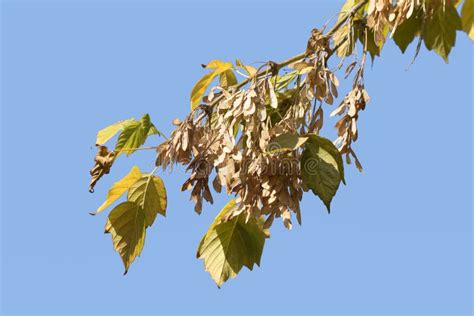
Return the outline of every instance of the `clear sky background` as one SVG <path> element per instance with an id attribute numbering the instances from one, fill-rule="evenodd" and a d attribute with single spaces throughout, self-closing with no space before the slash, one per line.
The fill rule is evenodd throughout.
<path id="1" fill-rule="evenodd" d="M 461 32 L 447 66 L 441 58 L 423 48 L 416 63 L 407 71 L 415 47 L 403 56 L 391 41 L 383 50 L 383 57 L 367 70 L 366 85 L 373 99 L 360 119 L 360 139 L 355 145 L 366 171 L 361 175 L 353 166 L 347 167 L 347 186 L 339 190 L 329 216 L 318 198 L 306 194 L 303 204 L 303 225 L 288 233 L 277 220 L 264 250 L 261 268 L 245 270 L 219 290 L 194 254 L 199 241 L 212 219 L 228 199 L 222 195 L 213 206 L 206 205 L 201 216 L 195 214 L 187 192 L 180 192 L 184 171 L 163 175 L 168 191 L 168 218 L 160 218 L 148 232 L 144 251 L 125 277 L 119 255 L 113 250 L 110 235 L 103 235 L 106 214 L 94 217 L 87 214 L 103 202 L 107 188 L 136 164 L 143 170 L 152 170 L 154 152 L 140 152 L 130 158 L 120 157 L 109 176 L 100 181 L 93 196 L 87 192 L 89 172 L 95 152 L 94 141 L 98 129 L 118 120 L 149 113 L 159 129 L 169 134 L 173 118 L 187 115 L 191 87 L 205 73 L 199 65 L 215 58 L 231 61 L 239 58 L 248 63 L 270 60 L 280 61 L 304 50 L 311 28 L 320 26 L 337 13 L 343 1 L 104 1 L 2 1 L 1 24 L 1 312 L 5 315 L 137 315 L 146 314 L 169 315 L 472 315 L 472 66 L 473 46 Z M 328 120 L 322 133 L 332 137 L 334 120 Z M 153 136 L 146 144 L 152 145 L 162 141 Z M 339 93 L 348 92 L 345 85 Z"/>

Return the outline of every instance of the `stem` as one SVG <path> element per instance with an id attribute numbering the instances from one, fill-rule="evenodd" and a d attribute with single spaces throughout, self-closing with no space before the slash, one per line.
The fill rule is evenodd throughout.
<path id="1" fill-rule="evenodd" d="M 120 152 L 136 151 L 143 150 L 149 150 L 156 149 L 159 147 L 157 146 L 151 146 L 149 147 L 144 147 L 134 148 L 124 149 L 116 151 L 117 153 Z"/>

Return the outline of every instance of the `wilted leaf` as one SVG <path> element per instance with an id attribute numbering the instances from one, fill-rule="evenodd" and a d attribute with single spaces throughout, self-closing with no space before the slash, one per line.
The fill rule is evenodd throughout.
<path id="1" fill-rule="evenodd" d="M 463 29 L 468 35 L 473 42 L 474 40 L 474 0 L 465 0 L 461 11 L 461 17 Z"/>
<path id="2" fill-rule="evenodd" d="M 147 114 L 145 114 L 140 121 L 135 121 L 128 124 L 119 135 L 115 148 L 118 156 L 121 152 L 125 152 L 127 156 L 131 155 L 137 148 L 144 144 L 146 140 L 149 135 L 157 132 L 159 133 L 150 120 L 150 116 Z"/>
<path id="3" fill-rule="evenodd" d="M 145 223 L 145 213 L 143 209 L 135 203 L 126 201 L 116 206 L 111 212 L 106 223 L 105 232 L 111 234 L 114 248 L 120 254 L 125 268 L 125 275 L 128 271 L 129 267 L 136 257 L 140 255 L 143 248 L 146 234 Z"/>
<path id="4" fill-rule="evenodd" d="M 269 144 L 267 150 L 270 153 L 276 153 L 286 151 L 291 151 L 295 150 L 305 144 L 309 137 L 301 137 L 297 134 L 290 133 L 286 133 L 278 136 L 272 139 Z"/>
<path id="5" fill-rule="evenodd" d="M 455 44 L 456 34 L 456 30 L 462 29 L 462 23 L 457 11 L 454 6 L 447 4 L 444 6 L 440 5 L 439 7 L 432 17 L 426 20 L 423 29 L 423 39 L 428 50 L 433 50 L 447 62 L 450 51 Z"/>
<path id="6" fill-rule="evenodd" d="M 260 265 L 260 261 L 266 237 L 261 221 L 251 217 L 245 224 L 245 215 L 242 213 L 229 221 L 220 223 L 213 223 L 204 237 L 199 246 L 197 254 L 198 258 L 204 260 L 205 269 L 210 273 L 212 278 L 219 287 L 230 278 L 234 278 L 239 273 L 244 265 L 252 271 L 254 264 Z"/>
<path id="7" fill-rule="evenodd" d="M 211 68 L 215 69 L 215 70 L 203 76 L 196 84 L 193 88 L 191 94 L 191 110 L 194 110 L 198 106 L 208 87 L 216 76 L 232 68 L 232 64 L 224 62 L 217 60 L 212 60 L 205 68 Z"/>
<path id="8" fill-rule="evenodd" d="M 138 167 L 133 166 L 129 173 L 124 177 L 113 185 L 108 191 L 106 201 L 97 209 L 95 213 L 90 214 L 95 215 L 101 212 L 109 206 L 114 202 L 121 196 L 135 183 L 142 177 L 142 174 Z"/>
<path id="9" fill-rule="evenodd" d="M 106 146 L 101 145 L 98 148 L 96 155 L 94 159 L 94 165 L 90 172 L 91 180 L 89 186 L 89 192 L 94 194 L 94 188 L 96 184 L 101 178 L 104 175 L 109 173 L 112 166 L 115 160 L 116 156 L 115 152 L 111 151 L 110 152 Z"/>
<path id="10" fill-rule="evenodd" d="M 302 179 L 305 185 L 310 189 L 321 199 L 326 206 L 329 213 L 330 209 L 330 204 L 338 189 L 340 183 L 343 178 L 343 174 L 339 170 L 340 166 L 342 166 L 342 158 L 338 152 L 336 156 L 337 160 L 335 158 L 334 149 L 337 151 L 330 141 L 316 135 L 311 135 L 305 145 L 305 149 L 302 155 L 301 162 L 301 169 Z M 334 148 L 330 150 L 329 142 Z"/>
<path id="11" fill-rule="evenodd" d="M 130 187 L 128 194 L 128 201 L 134 202 L 138 205 L 145 211 L 146 223 L 146 227 L 151 226 L 155 220 L 158 213 L 164 216 L 166 215 L 167 200 L 166 191 L 164 184 L 161 178 L 151 175 L 146 175 L 141 178 Z"/>

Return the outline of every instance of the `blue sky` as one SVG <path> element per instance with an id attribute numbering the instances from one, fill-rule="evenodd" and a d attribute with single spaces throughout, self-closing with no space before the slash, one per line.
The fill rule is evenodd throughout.
<path id="1" fill-rule="evenodd" d="M 163 175 L 168 191 L 169 205 L 167 219 L 160 218 L 148 232 L 144 251 L 124 278 L 121 260 L 113 249 L 109 235 L 104 235 L 105 214 L 95 217 L 87 214 L 103 202 L 107 188 L 135 164 L 145 171 L 153 168 L 154 152 L 140 152 L 130 158 L 120 157 L 109 176 L 100 181 L 93 196 L 87 192 L 96 130 L 118 120 L 149 113 L 159 129 L 169 134 L 173 118 L 187 115 L 191 87 L 204 73 L 199 65 L 215 58 L 232 61 L 239 58 L 248 63 L 284 59 L 304 50 L 310 30 L 336 14 L 342 1 L 111 1 L 40 1 L 2 1 L 1 29 L 1 312 L 5 315 L 179 315 L 472 315 L 472 57 L 473 47 L 465 35 L 460 33 L 448 65 L 433 53 L 422 50 L 416 63 L 406 71 L 415 50 L 412 46 L 404 56 L 392 42 L 384 48 L 383 55 L 366 74 L 366 85 L 373 100 L 360 117 L 360 138 L 355 147 L 365 167 L 364 175 L 348 166 L 346 178 L 348 184 L 337 193 L 330 216 L 317 198 L 306 194 L 303 204 L 303 225 L 288 232 L 276 221 L 264 250 L 261 268 L 246 270 L 219 290 L 194 255 L 198 242 L 215 215 L 228 199 L 221 195 L 213 206 L 206 205 L 201 216 L 195 215 L 188 193 L 179 190 L 186 175 L 181 171 Z M 332 137 L 334 121 L 327 121 L 323 133 Z M 146 144 L 153 145 L 161 141 L 155 136 Z"/>

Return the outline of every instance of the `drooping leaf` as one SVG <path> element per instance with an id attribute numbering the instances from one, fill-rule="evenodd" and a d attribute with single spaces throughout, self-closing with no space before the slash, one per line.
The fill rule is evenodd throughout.
<path id="1" fill-rule="evenodd" d="M 190 99 L 191 103 L 191 110 L 194 110 L 198 106 L 208 87 L 214 79 L 218 75 L 232 68 L 232 64 L 224 62 L 217 60 L 212 60 L 205 68 L 215 69 L 215 70 L 203 76 L 195 85 L 192 90 Z"/>
<path id="2" fill-rule="evenodd" d="M 146 227 L 151 226 L 155 220 L 158 213 L 165 217 L 166 213 L 167 201 L 166 191 L 164 184 L 161 178 L 153 175 L 147 175 L 142 177 L 131 186 L 128 193 L 128 201 L 134 202 L 144 210 L 146 221 Z"/>
<path id="3" fill-rule="evenodd" d="M 237 79 L 233 71 L 229 69 L 220 74 L 219 79 L 219 83 L 221 87 L 226 88 L 233 86 L 237 84 Z"/>
<path id="4" fill-rule="evenodd" d="M 129 173 L 124 177 L 113 185 L 108 191 L 106 201 L 97 209 L 95 213 L 90 214 L 95 215 L 101 212 L 108 207 L 113 203 L 121 196 L 134 184 L 143 176 L 140 170 L 137 166 L 133 166 Z"/>
<path id="5" fill-rule="evenodd" d="M 305 149 L 303 152 L 301 160 L 301 171 L 303 183 L 317 195 L 323 202 L 326 206 L 329 213 L 330 211 L 330 204 L 338 189 L 342 178 L 342 176 L 338 168 L 338 163 L 331 153 L 317 141 L 316 135 L 312 135 L 305 144 Z"/>
<path id="6" fill-rule="evenodd" d="M 118 205 L 110 212 L 105 229 L 105 233 L 111 233 L 114 248 L 121 256 L 125 269 L 124 275 L 128 272 L 129 267 L 136 257 L 140 255 L 144 245 L 146 232 L 145 223 L 145 211 L 138 205 L 136 203 L 127 201 Z"/>
<path id="7" fill-rule="evenodd" d="M 119 121 L 100 130 L 97 134 L 96 141 L 96 145 L 102 145 L 104 144 L 117 134 L 118 132 L 122 130 L 131 123 L 135 121 L 136 120 L 132 118 L 125 120 Z"/>
<path id="8" fill-rule="evenodd" d="M 412 43 L 416 36 L 420 33 L 422 24 L 422 19 L 415 11 L 410 17 L 410 18 L 405 21 L 398 26 L 393 35 L 393 39 L 402 52 L 404 54 L 406 50 L 410 43 Z"/>
<path id="9" fill-rule="evenodd" d="M 301 137 L 297 134 L 291 133 L 284 133 L 272 139 L 269 143 L 267 150 L 268 153 L 275 153 L 287 151 L 291 151 L 295 150 L 300 147 L 303 146 L 308 139 L 308 137 Z"/>
<path id="10" fill-rule="evenodd" d="M 234 278 L 244 266 L 252 271 L 254 264 L 260 265 L 260 261 L 266 237 L 261 221 L 251 217 L 247 223 L 245 221 L 245 215 L 242 213 L 229 221 L 218 223 L 213 223 L 204 237 L 198 249 L 197 255 L 199 259 L 203 259 L 205 268 L 219 287 L 230 278 Z"/>
<path id="11" fill-rule="evenodd" d="M 94 159 L 94 164 L 93 168 L 89 172 L 91 179 L 89 186 L 89 192 L 94 194 L 94 188 L 97 183 L 105 174 L 109 174 L 111 168 L 115 160 L 116 156 L 115 152 L 111 151 L 110 152 L 106 146 L 99 146 L 96 155 Z"/>
<path id="12" fill-rule="evenodd" d="M 423 37 L 425 45 L 428 50 L 433 50 L 445 60 L 445 62 L 448 62 L 448 56 L 453 46 L 454 48 L 456 37 L 456 31 L 462 29 L 462 23 L 457 11 L 453 5 L 447 4 L 445 6 L 441 5 L 439 7 L 433 15 L 433 16 L 425 21 L 423 29 Z"/>
<path id="13" fill-rule="evenodd" d="M 118 139 L 115 148 L 118 156 L 121 152 L 125 152 L 127 156 L 131 155 L 138 148 L 145 143 L 146 140 L 149 135 L 157 132 L 155 126 L 151 123 L 149 114 L 145 114 L 140 121 L 135 121 L 128 124 L 123 130 L 118 137 Z"/>
<path id="14" fill-rule="evenodd" d="M 468 35 L 473 42 L 474 40 L 474 0 L 465 0 L 461 11 L 461 17 L 463 29 Z"/>
<path id="15" fill-rule="evenodd" d="M 342 182 L 345 184 L 344 164 L 342 156 L 337 148 L 333 143 L 333 142 L 328 139 L 315 134 L 311 134 L 307 136 L 312 142 L 319 146 L 330 154 L 332 158 L 336 161 L 337 167 L 338 170 L 341 177 Z"/>

